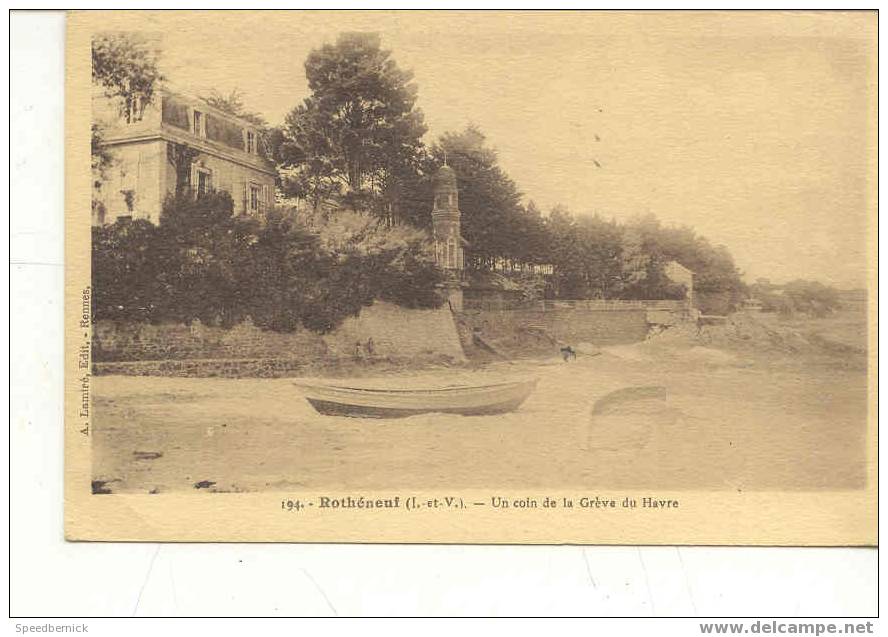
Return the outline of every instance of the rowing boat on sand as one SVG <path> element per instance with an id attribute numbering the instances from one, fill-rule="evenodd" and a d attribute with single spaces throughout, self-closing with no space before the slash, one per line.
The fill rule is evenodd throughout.
<path id="1" fill-rule="evenodd" d="M 538 383 L 534 379 L 475 386 L 452 386 L 436 388 L 408 389 L 384 389 L 320 384 L 296 383 L 310 404 L 321 414 L 328 415 L 370 418 L 398 418 L 427 413 L 449 413 L 467 416 L 501 414 L 515 410 L 526 400 Z"/>

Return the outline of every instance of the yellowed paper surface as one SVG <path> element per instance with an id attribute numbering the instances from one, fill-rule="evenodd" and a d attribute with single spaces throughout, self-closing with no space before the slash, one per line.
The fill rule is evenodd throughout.
<path id="1" fill-rule="evenodd" d="M 72 540 L 773 545 L 874 545 L 876 541 L 876 276 L 876 36 L 876 12 L 120 12 L 74 12 L 68 16 L 66 154 L 66 537 Z M 261 318 L 229 325 L 174 321 L 100 320 L 91 312 L 98 286 L 90 265 L 92 239 L 101 228 L 142 219 L 156 227 L 175 170 L 167 149 L 177 143 L 197 149 L 189 183 L 231 193 L 236 213 L 261 219 L 274 207 L 279 165 L 259 159 L 251 123 L 205 104 L 204 96 L 238 91 L 247 109 L 286 129 L 287 115 L 311 95 L 303 67 L 310 52 L 353 32 L 377 33 L 399 68 L 412 70 L 429 149 L 444 135 L 475 124 L 503 170 L 551 223 L 556 210 L 626 228 L 650 213 L 665 227 L 687 227 L 731 252 L 748 288 L 729 312 L 700 310 L 714 283 L 680 263 L 665 271 L 684 291 L 679 299 L 613 298 L 602 292 L 527 299 L 505 284 L 491 292 L 489 278 L 551 282 L 566 270 L 547 256 L 523 279 L 499 261 L 484 286 L 461 268 L 479 244 L 442 239 L 458 207 L 471 232 L 472 186 L 460 172 L 449 199 L 424 200 L 439 264 L 447 271 L 442 308 L 411 309 L 380 299 L 326 333 L 261 329 Z M 89 140 L 102 92 L 91 76 L 91 45 L 98 34 L 135 34 L 157 48 L 165 83 L 155 94 L 156 131 L 147 117 L 104 139 L 113 154 L 97 219 Z M 402 419 L 319 415 L 306 400 L 308 385 L 394 392 L 379 404 L 429 410 Z M 796 279 L 819 281 L 840 293 L 838 309 L 760 307 L 778 297 L 788 299 Z M 447 407 L 500 405 L 521 396 L 521 406 L 494 415 L 448 413 L 419 389 L 455 392 Z M 446 197 L 451 182 L 439 171 L 432 187 Z M 187 114 L 177 127 L 166 121 L 176 104 Z M 243 136 L 222 143 L 222 121 Z M 479 389 L 536 380 L 528 397 L 523 386 Z M 433 156 L 461 170 L 460 157 Z M 635 244 L 623 234 L 622 255 Z"/>

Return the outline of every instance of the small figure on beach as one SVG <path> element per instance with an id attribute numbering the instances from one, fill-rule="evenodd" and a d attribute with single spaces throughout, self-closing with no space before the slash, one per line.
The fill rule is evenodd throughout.
<path id="1" fill-rule="evenodd" d="M 576 360 L 576 352 L 572 346 L 567 345 L 560 348 L 561 353 L 564 361 L 567 362 L 571 360 Z"/>
<path id="2" fill-rule="evenodd" d="M 374 356 L 375 352 L 375 346 L 373 338 L 369 337 L 366 344 L 366 351 L 368 356 L 370 357 Z"/>

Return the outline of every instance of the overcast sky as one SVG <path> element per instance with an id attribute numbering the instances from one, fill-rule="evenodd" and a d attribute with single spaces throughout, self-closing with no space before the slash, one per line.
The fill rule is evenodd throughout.
<path id="1" fill-rule="evenodd" d="M 512 14 L 454 13 L 424 14 L 224 13 L 185 16 L 169 13 L 142 17 L 138 28 L 162 33 L 163 69 L 175 85 L 193 92 L 242 90 L 248 106 L 276 124 L 308 94 L 302 63 L 311 49 L 334 40 L 340 31 L 377 31 L 401 67 L 413 70 L 419 89 L 418 105 L 425 113 L 428 143 L 443 132 L 476 123 L 499 153 L 500 163 L 525 194 L 545 210 L 560 202 L 577 214 L 597 213 L 622 220 L 651 211 L 667 224 L 688 224 L 717 244 L 727 245 L 749 281 L 762 275 L 776 281 L 812 277 L 843 286 L 865 287 L 867 264 L 865 252 L 868 222 L 875 213 L 874 175 L 875 145 L 875 18 L 870 14 L 690 14 L 556 13 Z"/>

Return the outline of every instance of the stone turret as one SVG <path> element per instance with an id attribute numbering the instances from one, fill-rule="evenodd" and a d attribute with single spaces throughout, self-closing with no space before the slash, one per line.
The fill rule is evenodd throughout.
<path id="1" fill-rule="evenodd" d="M 444 269 L 461 271 L 464 266 L 464 261 L 461 232 L 460 213 L 458 203 L 458 193 L 456 173 L 446 164 L 439 169 L 434 178 L 434 201 L 432 213 L 433 225 L 433 233 L 436 251 L 436 260 L 439 266 Z"/>
<path id="2" fill-rule="evenodd" d="M 459 208 L 457 179 L 454 170 L 447 165 L 445 160 L 445 165 L 440 168 L 433 180 L 434 201 L 432 210 L 433 234 L 437 264 L 448 274 L 442 286 L 451 308 L 458 311 L 462 309 L 462 273 L 464 265 L 463 239 L 461 235 L 461 214 Z"/>

